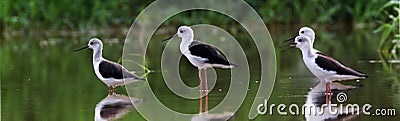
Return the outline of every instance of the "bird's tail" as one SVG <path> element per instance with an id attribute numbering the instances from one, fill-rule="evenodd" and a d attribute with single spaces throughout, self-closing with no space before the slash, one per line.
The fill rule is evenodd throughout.
<path id="1" fill-rule="evenodd" d="M 230 65 L 233 69 L 233 67 L 237 67 L 237 64 L 231 63 L 230 64 Z"/>
<path id="2" fill-rule="evenodd" d="M 144 81 L 146 81 L 146 78 L 142 78 L 138 77 L 137 80 Z"/>
<path id="3" fill-rule="evenodd" d="M 124 80 L 124 84 L 128 84 L 133 83 L 146 81 L 146 79 L 145 78 L 141 78 L 137 77 L 137 78 L 126 79 Z"/>

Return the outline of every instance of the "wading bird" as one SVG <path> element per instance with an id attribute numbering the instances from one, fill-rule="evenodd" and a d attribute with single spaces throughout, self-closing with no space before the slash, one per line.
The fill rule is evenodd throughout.
<path id="1" fill-rule="evenodd" d="M 289 45 L 291 48 L 296 47 L 300 49 L 302 53 L 302 57 L 304 62 L 307 67 L 317 78 L 326 83 L 326 103 L 328 104 L 331 98 L 330 82 L 333 81 L 349 80 L 354 79 L 364 79 L 368 77 L 364 74 L 358 71 L 352 69 L 342 64 L 338 61 L 331 57 L 320 52 L 312 47 L 312 41 L 309 37 L 302 35 L 296 37 L 294 42 Z M 327 96 L 330 95 L 329 97 Z"/>
<path id="2" fill-rule="evenodd" d="M 116 91 L 115 87 L 118 86 L 138 81 L 145 81 L 145 79 L 141 78 L 134 74 L 130 72 L 120 64 L 107 60 L 102 57 L 102 53 L 103 45 L 100 39 L 96 38 L 92 38 L 89 42 L 87 46 L 77 49 L 74 52 L 89 48 L 93 50 L 93 65 L 96 76 L 108 86 L 108 91 L 109 93 L 114 92 Z"/>
<path id="3" fill-rule="evenodd" d="M 192 64 L 198 68 L 198 73 L 200 84 L 199 83 L 200 91 L 200 114 L 202 111 L 202 85 L 201 70 L 204 70 L 206 93 L 206 103 L 205 110 L 207 113 L 208 109 L 208 83 L 206 69 L 209 68 L 213 67 L 228 68 L 232 68 L 236 66 L 235 64 L 229 62 L 220 52 L 217 48 L 211 45 L 202 42 L 196 41 L 194 41 L 194 36 L 193 31 L 190 27 L 186 26 L 183 26 L 179 27 L 176 34 L 168 38 L 163 40 L 164 41 L 169 40 L 176 37 L 180 37 L 182 39 L 180 45 L 180 51 L 191 63 Z"/>

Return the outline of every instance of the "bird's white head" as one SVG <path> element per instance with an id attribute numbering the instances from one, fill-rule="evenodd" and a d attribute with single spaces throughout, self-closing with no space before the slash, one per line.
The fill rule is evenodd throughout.
<path id="1" fill-rule="evenodd" d="M 172 36 L 162 40 L 163 41 L 167 41 L 173 38 L 179 37 L 182 38 L 182 41 L 189 42 L 189 45 L 193 40 L 193 31 L 190 27 L 186 26 L 180 26 L 177 31 L 176 34 L 175 34 Z"/>
<path id="2" fill-rule="evenodd" d="M 181 38 L 184 39 L 193 39 L 193 31 L 190 27 L 186 26 L 180 26 L 177 31 L 177 34 L 176 35 Z"/>
<path id="3" fill-rule="evenodd" d="M 101 51 L 103 46 L 103 45 L 100 39 L 96 38 L 92 38 L 89 42 L 87 46 L 80 48 L 79 48 L 73 51 L 75 52 L 80 51 L 84 49 L 90 48 L 94 50 L 95 51 Z"/>
<path id="4" fill-rule="evenodd" d="M 300 29 L 298 33 L 298 35 L 286 40 L 283 41 L 285 42 L 289 42 L 289 41 L 294 39 L 298 36 L 306 36 L 310 39 L 311 43 L 311 45 L 313 45 L 315 37 L 315 32 L 313 31 L 314 30 L 308 27 L 303 27 L 301 28 Z"/>
<path id="5" fill-rule="evenodd" d="M 302 35 L 296 37 L 294 43 L 290 46 L 294 46 L 301 49 L 301 50 L 305 49 L 309 49 L 311 46 L 310 47 L 311 43 L 311 39 L 310 38 L 306 36 L 300 36 Z"/>
<path id="6" fill-rule="evenodd" d="M 302 36 L 307 36 L 311 41 L 311 43 L 314 43 L 315 36 L 315 32 L 313 31 L 314 30 L 308 27 L 302 27 L 299 31 L 299 35 Z"/>
<path id="7" fill-rule="evenodd" d="M 101 40 L 97 38 L 94 38 L 90 39 L 90 40 L 88 44 L 88 47 L 94 50 L 97 50 L 102 49 L 103 45 Z"/>

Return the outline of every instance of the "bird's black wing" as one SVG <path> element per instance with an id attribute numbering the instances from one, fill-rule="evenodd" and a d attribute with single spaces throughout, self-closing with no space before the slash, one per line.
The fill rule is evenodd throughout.
<path id="1" fill-rule="evenodd" d="M 101 63 L 100 61 L 99 67 L 99 71 L 102 76 L 104 77 L 102 78 L 108 78 L 123 79 L 122 66 L 120 66 L 120 65 L 113 62 L 107 61 L 102 61 Z"/>
<path id="2" fill-rule="evenodd" d="M 316 64 L 323 69 L 329 71 L 335 71 L 337 74 L 342 75 L 352 75 L 362 77 L 367 77 L 366 75 L 360 72 L 347 67 L 342 64 L 331 57 L 325 54 L 318 52 L 317 51 L 318 56 L 315 60 Z"/>
<path id="3" fill-rule="evenodd" d="M 197 56 L 202 58 L 206 58 L 209 59 L 205 62 L 207 63 L 214 64 L 231 65 L 227 59 L 220 53 L 218 49 L 210 45 L 203 43 L 195 41 L 194 42 L 193 41 L 189 47 L 189 50 L 192 55 Z"/>
<path id="4" fill-rule="evenodd" d="M 124 78 L 132 78 L 140 80 L 146 80 L 143 78 L 141 78 L 134 74 L 130 72 L 122 66 L 119 64 L 111 61 L 105 60 L 103 60 L 99 65 L 99 70 L 101 75 L 105 78 L 123 79 Z"/>

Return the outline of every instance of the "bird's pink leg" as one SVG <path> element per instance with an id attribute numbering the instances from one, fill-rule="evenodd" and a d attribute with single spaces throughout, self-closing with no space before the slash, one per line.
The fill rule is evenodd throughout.
<path id="1" fill-rule="evenodd" d="M 205 106 L 206 104 L 205 108 L 205 112 L 208 112 L 208 90 L 209 92 L 208 88 L 208 84 L 207 73 L 206 69 L 204 69 L 205 82 L 206 90 L 205 88 L 206 92 L 206 99 L 205 104 L 206 102 Z"/>
<path id="2" fill-rule="evenodd" d="M 331 96 L 330 82 L 327 82 L 326 85 L 326 104 L 330 104 L 331 97 L 332 95 Z"/>
<path id="3" fill-rule="evenodd" d="M 202 83 L 201 72 L 201 68 L 200 70 L 199 68 L 198 73 L 200 84 L 199 83 L 200 88 L 199 93 L 200 91 L 200 100 L 199 109 L 199 113 L 203 112 L 202 111 Z"/>
<path id="4" fill-rule="evenodd" d="M 328 99 L 328 95 L 329 91 L 328 90 L 328 85 L 330 84 L 326 83 L 326 93 L 325 91 L 326 99 L 326 104 L 330 103 L 329 102 Z"/>
<path id="5" fill-rule="evenodd" d="M 329 94 L 329 101 L 333 100 L 332 99 L 332 96 L 333 94 L 330 87 L 330 82 L 328 82 L 328 86 Z"/>
<path id="6" fill-rule="evenodd" d="M 108 94 L 112 94 L 111 87 L 112 86 L 108 86 Z"/>

